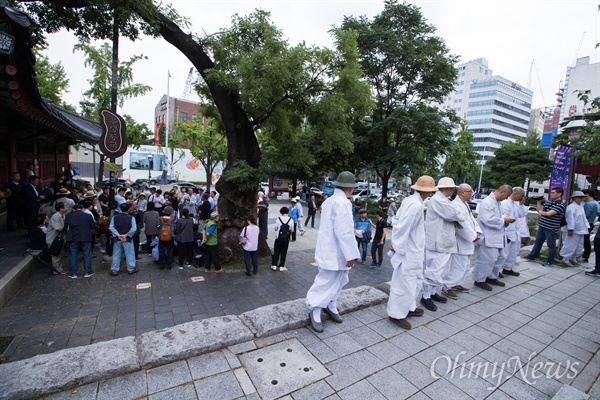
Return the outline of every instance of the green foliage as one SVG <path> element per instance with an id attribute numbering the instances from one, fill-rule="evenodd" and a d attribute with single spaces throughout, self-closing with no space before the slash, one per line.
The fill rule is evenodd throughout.
<path id="1" fill-rule="evenodd" d="M 192 155 L 197 158 L 204 168 L 206 172 L 209 191 L 214 169 L 220 162 L 225 162 L 227 155 L 227 151 L 226 138 L 222 126 L 218 125 L 214 119 L 208 118 L 205 124 L 200 118 L 190 122 L 183 122 L 179 121 L 175 123 L 174 130 L 173 141 L 169 143 L 185 148 L 189 149 Z"/>
<path id="2" fill-rule="evenodd" d="M 315 157 L 315 149 L 321 149 L 329 159 L 332 149 L 346 157 L 353 152 L 353 127 L 371 108 L 368 84 L 360 80 L 361 72 L 356 49 L 356 33 L 333 30 L 336 46 L 335 51 L 301 43 L 291 47 L 282 34 L 269 20 L 269 13 L 258 10 L 245 17 L 235 15 L 232 19 L 232 26 L 216 35 L 207 36 L 200 41 L 214 59 L 215 67 L 207 72 L 207 79 L 225 87 L 230 93 L 239 93 L 239 101 L 255 128 L 263 156 L 263 169 L 273 172 L 284 169 L 291 169 L 310 176 L 322 160 Z M 200 86 L 201 93 L 208 97 L 208 86 Z M 212 115 L 209 108 L 206 115 Z"/>
<path id="3" fill-rule="evenodd" d="M 457 183 L 474 182 L 477 180 L 479 169 L 477 162 L 477 153 L 472 148 L 472 142 L 474 138 L 473 134 L 468 129 L 468 125 L 466 120 L 461 120 L 460 125 L 460 131 L 456 133 L 454 142 L 448 152 L 443 168 L 443 175 L 453 177 Z"/>
<path id="4" fill-rule="evenodd" d="M 112 49 L 110 43 L 104 43 L 98 48 L 84 43 L 80 43 L 74 46 L 74 51 L 82 51 L 85 55 L 84 66 L 93 69 L 94 73 L 93 78 L 89 80 L 90 86 L 88 90 L 83 93 L 85 99 L 80 102 L 82 110 L 82 115 L 94 119 L 98 119 L 98 113 L 101 108 L 110 108 L 112 81 Z M 133 82 L 133 64 L 140 60 L 147 59 L 147 57 L 142 55 L 134 55 L 128 61 L 119 61 L 118 74 L 118 83 L 117 81 L 118 93 L 117 97 L 119 107 L 122 107 L 125 99 L 132 98 L 143 95 L 153 89 L 149 85 L 137 84 Z"/>
<path id="5" fill-rule="evenodd" d="M 386 190 L 388 181 L 392 174 L 413 175 L 419 171 L 437 169 L 436 157 L 445 152 L 452 142 L 452 130 L 456 121 L 454 111 L 445 111 L 429 106 L 431 102 L 441 103 L 443 97 L 452 91 L 456 76 L 455 64 L 459 58 L 450 54 L 442 39 L 434 35 L 436 29 L 427 23 L 418 7 L 392 0 L 385 2 L 384 10 L 370 21 L 367 17 L 345 17 L 342 26 L 343 31 L 357 31 L 360 60 L 366 79 L 370 84 L 376 104 L 372 117 L 372 124 L 357 132 L 356 144 L 360 154 L 365 163 L 373 166 L 381 179 Z"/>
<path id="6" fill-rule="evenodd" d="M 66 92 L 68 92 L 69 82 L 64 69 L 60 62 L 56 64 L 52 64 L 47 57 L 42 54 L 45 48 L 37 47 L 33 49 L 36 60 L 36 79 L 41 97 L 51 100 L 55 105 L 63 105 L 62 95 Z"/>
<path id="7" fill-rule="evenodd" d="M 535 182 L 542 182 L 549 178 L 552 164 L 548 156 L 548 149 L 541 148 L 541 143 L 536 146 L 526 145 L 522 139 L 515 142 L 505 142 L 495 153 L 495 157 L 486 162 L 486 178 L 496 187 L 506 183 L 512 186 L 522 186 L 526 179 Z"/>
<path id="8" fill-rule="evenodd" d="M 259 170 L 250 166 L 245 160 L 238 160 L 228 169 L 223 172 L 222 179 L 226 179 L 228 182 L 232 182 L 240 191 L 256 190 L 256 182 L 259 182 L 260 178 Z"/>
<path id="9" fill-rule="evenodd" d="M 126 114 L 124 118 L 126 122 L 126 130 L 128 142 L 129 145 L 137 149 L 143 145 L 153 145 L 154 141 L 152 137 L 153 133 L 148 127 L 147 124 L 141 123 L 136 122 L 132 117 Z"/>
<path id="10" fill-rule="evenodd" d="M 600 164 L 600 130 L 600 97 L 590 100 L 587 94 L 580 92 L 577 97 L 584 102 L 584 114 L 583 118 L 586 123 L 586 125 L 578 129 L 575 135 L 568 136 L 573 132 L 565 132 L 560 138 L 565 142 L 570 144 L 578 150 L 578 155 L 584 163 L 592 165 Z M 559 139 L 558 134 L 556 139 Z"/>

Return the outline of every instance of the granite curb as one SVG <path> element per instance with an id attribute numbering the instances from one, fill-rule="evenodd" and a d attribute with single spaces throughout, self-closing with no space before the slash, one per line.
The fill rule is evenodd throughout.
<path id="1" fill-rule="evenodd" d="M 103 379 L 107 379 L 146 368 L 155 367 L 221 349 L 233 345 L 302 327 L 308 325 L 307 309 L 303 298 L 282 303 L 266 306 L 243 314 L 210 318 L 199 321 L 194 321 L 143 334 L 138 337 L 132 336 L 84 346 L 60 350 L 54 353 L 37 355 L 31 358 L 0 365 L 0 399 L 17 399 L 50 394 Z M 385 302 L 388 296 L 380 290 L 367 286 L 342 290 L 338 303 L 339 313 L 346 313 Z"/>

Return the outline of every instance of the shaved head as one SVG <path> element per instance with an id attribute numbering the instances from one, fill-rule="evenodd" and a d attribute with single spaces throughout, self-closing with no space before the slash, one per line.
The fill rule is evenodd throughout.
<path id="1" fill-rule="evenodd" d="M 460 184 L 457 188 L 457 196 L 464 202 L 465 202 L 471 199 L 472 195 L 472 188 L 469 184 L 463 183 L 464 184 Z"/>

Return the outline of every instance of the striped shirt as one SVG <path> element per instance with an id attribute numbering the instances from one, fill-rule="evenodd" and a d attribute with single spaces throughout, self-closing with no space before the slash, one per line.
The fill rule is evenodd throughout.
<path id="1" fill-rule="evenodd" d="M 540 216 L 538 223 L 538 227 L 546 229 L 551 229 L 555 231 L 559 231 L 560 227 L 561 220 L 565 213 L 566 207 L 562 200 L 557 201 L 548 201 L 544 203 L 543 207 L 543 211 L 547 212 L 553 210 L 557 213 L 550 217 L 546 216 Z"/>

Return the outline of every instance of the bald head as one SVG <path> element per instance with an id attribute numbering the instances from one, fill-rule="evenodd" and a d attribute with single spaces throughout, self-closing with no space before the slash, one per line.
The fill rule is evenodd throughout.
<path id="1" fill-rule="evenodd" d="M 494 192 L 494 195 L 497 201 L 502 201 L 508 198 L 512 193 L 512 186 L 506 184 L 501 186 Z"/>
<path id="2" fill-rule="evenodd" d="M 520 187 L 516 187 L 512 188 L 512 193 L 510 196 L 510 198 L 514 201 L 520 202 L 524 197 L 524 193 L 525 193 L 524 189 Z"/>
<path id="3" fill-rule="evenodd" d="M 464 202 L 466 202 L 471 199 L 472 195 L 472 188 L 469 184 L 463 183 L 464 184 L 460 184 L 457 188 L 457 196 Z"/>

